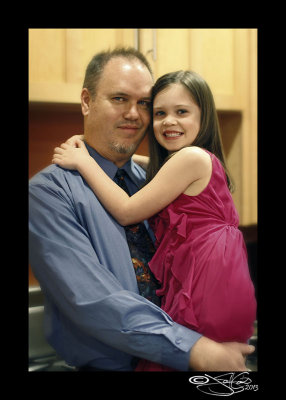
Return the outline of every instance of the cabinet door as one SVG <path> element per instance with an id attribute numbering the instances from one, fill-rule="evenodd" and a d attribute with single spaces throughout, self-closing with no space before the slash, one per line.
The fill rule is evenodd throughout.
<path id="1" fill-rule="evenodd" d="M 29 29 L 29 101 L 68 103 L 80 103 L 80 93 L 86 67 L 93 55 L 100 51 L 117 46 L 134 46 L 134 29 Z"/>
<path id="2" fill-rule="evenodd" d="M 243 102 L 240 83 L 243 78 L 243 69 L 240 68 L 247 62 L 246 58 L 248 55 L 245 50 L 246 46 L 244 34 L 245 29 L 190 29 L 190 68 L 202 75 L 209 85 L 214 95 L 218 110 L 241 110 L 243 106 Z"/>
<path id="3" fill-rule="evenodd" d="M 152 66 L 154 71 L 155 79 L 164 74 L 172 71 L 190 69 L 202 75 L 209 85 L 214 95 L 218 110 L 241 110 L 243 106 L 243 101 L 240 82 L 243 77 L 243 71 L 240 66 L 245 63 L 247 55 L 245 51 L 245 37 L 244 33 L 245 29 L 140 29 L 140 50 L 146 55 Z"/>
<path id="4" fill-rule="evenodd" d="M 139 29 L 139 37 L 140 49 L 147 58 L 150 63 L 153 70 L 155 79 L 169 72 L 180 70 L 189 69 L 189 29 Z"/>

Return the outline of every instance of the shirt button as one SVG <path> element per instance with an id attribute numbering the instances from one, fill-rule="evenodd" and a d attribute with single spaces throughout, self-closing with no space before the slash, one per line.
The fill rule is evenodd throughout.
<path id="1" fill-rule="evenodd" d="M 180 338 L 179 336 L 178 338 L 176 338 L 175 342 L 176 344 L 180 344 L 182 340 L 181 336 Z"/>

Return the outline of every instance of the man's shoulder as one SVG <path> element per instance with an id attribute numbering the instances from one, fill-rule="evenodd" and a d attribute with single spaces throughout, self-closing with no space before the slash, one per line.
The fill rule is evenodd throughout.
<path id="1" fill-rule="evenodd" d="M 69 188 L 71 181 L 75 181 L 76 177 L 80 176 L 78 171 L 69 170 L 62 168 L 55 164 L 51 164 L 35 174 L 34 176 L 30 178 L 29 182 L 29 186 L 31 190 L 37 188 L 44 187 L 49 188 Z"/>
<path id="2" fill-rule="evenodd" d="M 58 174 L 59 169 L 55 164 L 51 164 L 41 170 L 37 172 L 30 178 L 29 183 L 32 184 L 40 182 L 43 179 L 48 178 L 48 176 L 52 176 L 54 174 Z"/>

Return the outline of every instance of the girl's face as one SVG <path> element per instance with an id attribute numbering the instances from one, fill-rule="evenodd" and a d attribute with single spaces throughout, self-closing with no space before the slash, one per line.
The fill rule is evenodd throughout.
<path id="1" fill-rule="evenodd" d="M 191 145 L 195 139 L 199 131 L 200 127 L 201 112 L 199 107 L 194 101 L 188 89 L 181 84 L 171 84 L 156 95 L 153 105 L 153 125 L 155 137 L 161 146 L 168 150 L 169 154 Z"/>

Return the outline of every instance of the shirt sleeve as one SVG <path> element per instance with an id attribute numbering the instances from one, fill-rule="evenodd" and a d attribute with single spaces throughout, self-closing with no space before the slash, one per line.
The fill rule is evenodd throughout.
<path id="1" fill-rule="evenodd" d="M 43 292 L 48 294 L 61 313 L 85 334 L 98 340 L 111 347 L 134 356 L 160 363 L 179 370 L 188 370 L 189 356 L 192 345 L 202 336 L 174 322 L 163 310 L 134 292 L 124 289 L 121 284 L 107 266 L 101 264 L 95 251 L 90 242 L 89 234 L 84 225 L 78 218 L 70 195 L 54 180 L 43 182 L 30 184 L 29 215 L 30 243 L 30 262 L 36 277 L 41 285 Z"/>

